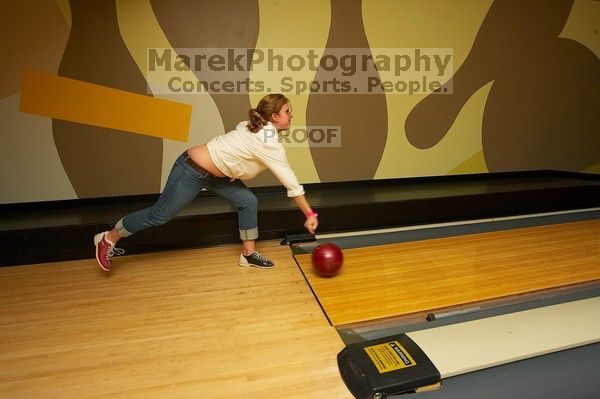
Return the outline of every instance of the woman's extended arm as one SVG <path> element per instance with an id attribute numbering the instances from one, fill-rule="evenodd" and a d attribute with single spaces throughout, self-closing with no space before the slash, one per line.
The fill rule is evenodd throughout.
<path id="1" fill-rule="evenodd" d="M 314 234 L 318 226 L 318 222 L 317 215 L 312 209 L 308 203 L 304 195 L 293 197 L 295 202 L 298 207 L 306 216 L 306 221 L 304 227 L 312 234 Z"/>

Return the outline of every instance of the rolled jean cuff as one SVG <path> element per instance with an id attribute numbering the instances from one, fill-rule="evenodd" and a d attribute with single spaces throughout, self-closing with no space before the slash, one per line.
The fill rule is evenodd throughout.
<path id="1" fill-rule="evenodd" d="M 127 237 L 131 236 L 133 233 L 130 232 L 125 229 L 123 225 L 123 219 L 121 219 L 116 223 L 115 227 L 120 237 L 124 238 Z"/>
<path id="2" fill-rule="evenodd" d="M 259 228 L 256 227 L 249 229 L 239 229 L 240 234 L 240 238 L 242 241 L 251 240 L 256 240 L 258 237 L 258 229 Z"/>

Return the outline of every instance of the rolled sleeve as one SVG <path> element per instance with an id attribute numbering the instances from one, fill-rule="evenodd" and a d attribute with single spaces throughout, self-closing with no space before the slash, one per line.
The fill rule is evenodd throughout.
<path id="1" fill-rule="evenodd" d="M 288 188 L 287 192 L 287 196 L 291 198 L 300 196 L 305 194 L 305 192 L 302 185 L 297 186 L 299 187 L 293 188 Z"/>

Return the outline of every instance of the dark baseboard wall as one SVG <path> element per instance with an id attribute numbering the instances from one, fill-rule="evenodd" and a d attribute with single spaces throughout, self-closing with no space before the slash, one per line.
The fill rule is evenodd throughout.
<path id="1" fill-rule="evenodd" d="M 321 233 L 341 232 L 507 216 L 600 207 L 600 175 L 552 171 L 529 171 L 504 173 L 315 184 L 305 185 L 308 199 L 319 214 Z M 9 266 L 90 258 L 94 258 L 93 235 L 111 228 L 118 219 L 129 212 L 151 205 L 158 195 L 138 196 L 0 205 L 0 266 Z M 239 242 L 236 211 L 226 202 L 204 191 L 194 202 L 172 221 L 160 227 L 145 230 L 118 243 L 130 254 L 211 246 Z M 280 186 L 253 189 L 260 201 L 259 220 L 260 240 L 280 240 L 287 234 L 303 233 L 304 218 Z"/>

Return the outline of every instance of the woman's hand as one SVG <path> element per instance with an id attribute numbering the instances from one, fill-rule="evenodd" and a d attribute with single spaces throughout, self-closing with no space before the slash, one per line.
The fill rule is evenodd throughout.
<path id="1" fill-rule="evenodd" d="M 295 201 L 299 209 L 305 214 L 306 218 L 306 222 L 304 223 L 304 227 L 312 234 L 314 234 L 318 226 L 317 213 L 314 212 L 308 203 L 304 195 L 299 195 L 301 196 L 294 197 L 294 201 Z"/>
<path id="2" fill-rule="evenodd" d="M 316 215 L 312 216 L 308 216 L 305 223 L 304 222 L 304 227 L 312 234 L 314 234 L 318 226 L 318 220 Z"/>

